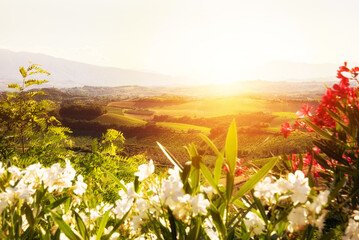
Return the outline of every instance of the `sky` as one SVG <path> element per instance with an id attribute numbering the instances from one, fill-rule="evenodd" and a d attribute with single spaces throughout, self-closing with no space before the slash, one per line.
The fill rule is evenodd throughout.
<path id="1" fill-rule="evenodd" d="M 341 63 L 345 61 L 359 62 L 359 32 L 357 28 L 359 21 L 359 1 L 355 0 L 242 0 L 231 1 L 221 0 L 58 0 L 0 0 L 0 48 L 16 51 L 34 52 L 86 63 L 103 66 L 108 66 L 166 74 L 173 76 L 185 76 L 204 82 L 215 83 L 221 81 L 229 82 L 243 80 L 241 74 L 247 69 L 272 61 L 281 60 L 308 63 Z"/>

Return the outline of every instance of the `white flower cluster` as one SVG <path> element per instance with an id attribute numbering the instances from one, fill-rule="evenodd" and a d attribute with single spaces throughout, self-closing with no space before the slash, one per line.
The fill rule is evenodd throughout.
<path id="1" fill-rule="evenodd" d="M 345 236 L 341 239 L 346 240 L 359 240 L 359 210 L 354 210 L 353 214 L 349 220 L 348 225 L 345 232 Z"/>
<path id="2" fill-rule="evenodd" d="M 73 188 L 74 193 L 81 196 L 86 190 L 87 184 L 83 182 L 83 177 L 78 174 L 76 184 L 72 185 L 76 175 L 76 172 L 71 165 L 70 161 L 66 159 L 66 165 L 63 169 L 58 162 L 47 169 L 38 163 L 29 166 L 24 170 L 20 170 L 17 166 L 12 166 L 7 169 L 6 170 L 0 161 L 0 177 L 4 177 L 8 173 L 10 178 L 9 185 L 4 191 L 0 193 L 0 213 L 9 205 L 15 204 L 18 200 L 24 200 L 30 203 L 33 201 L 32 196 L 42 183 L 49 192 L 61 192 L 66 188 Z"/>
<path id="3" fill-rule="evenodd" d="M 134 232 L 139 232 L 138 228 L 148 221 L 150 216 L 158 219 L 165 226 L 169 224 L 167 218 L 162 217 L 168 214 L 166 209 L 169 208 L 177 219 L 186 222 L 192 217 L 199 215 L 197 214 L 207 215 L 207 208 L 210 204 L 203 194 L 201 193 L 194 195 L 185 194 L 183 190 L 183 184 L 180 175 L 179 168 L 169 169 L 169 175 L 167 179 L 159 179 L 154 177 L 147 181 L 143 181 L 151 176 L 154 171 L 154 166 L 152 160 L 147 164 L 139 165 L 138 171 L 135 174 L 141 182 L 141 189 L 137 192 L 135 191 L 133 183 L 122 184 L 125 186 L 126 190 L 119 190 L 120 199 L 115 202 L 114 212 L 118 218 L 122 218 L 127 212 L 131 211 L 130 219 L 127 223 L 128 228 Z M 207 187 L 201 190 L 210 191 Z M 135 236 L 140 238 L 147 236 Z"/>
<path id="4" fill-rule="evenodd" d="M 288 231 L 293 232 L 301 229 L 308 224 L 312 224 L 316 226 L 320 229 L 323 227 L 325 214 L 317 215 L 321 213 L 323 205 L 327 204 L 329 194 L 328 190 L 322 192 L 316 197 L 312 197 L 310 202 L 308 197 L 312 189 L 309 187 L 308 180 L 302 171 L 297 170 L 294 174 L 292 173 L 288 174 L 288 179 L 281 178 L 277 180 L 271 177 L 267 177 L 256 185 L 254 189 L 254 196 L 261 199 L 266 203 L 270 204 L 274 204 L 279 201 L 289 199 L 293 202 L 294 207 L 287 217 L 289 223 L 288 226 Z"/>
<path id="5" fill-rule="evenodd" d="M 263 220 L 256 214 L 252 212 L 248 212 L 246 215 L 245 219 L 244 217 L 244 222 L 247 228 L 247 230 L 256 235 L 257 235 L 261 234 L 264 230 L 265 228 L 265 224 Z"/>
<path id="6" fill-rule="evenodd" d="M 276 203 L 278 196 L 280 201 L 281 200 L 288 197 L 292 199 L 294 205 L 301 203 L 306 203 L 307 197 L 310 192 L 310 188 L 308 184 L 308 180 L 305 176 L 304 173 L 298 170 L 295 174 L 291 173 L 288 176 L 288 180 L 281 178 L 273 182 L 273 179 L 271 177 L 267 177 L 256 185 L 254 189 L 255 190 L 254 195 L 255 197 L 264 199 L 268 203 Z"/>
<path id="7" fill-rule="evenodd" d="M 185 220 L 191 216 L 191 214 L 196 215 L 200 214 L 205 215 L 207 214 L 207 208 L 210 204 L 208 200 L 204 198 L 204 195 L 200 193 L 200 194 L 193 196 L 188 194 L 184 194 L 183 189 L 183 184 L 180 177 L 180 173 L 178 168 L 170 169 L 169 172 L 170 176 L 165 180 L 163 181 L 159 196 L 162 203 L 167 206 L 172 210 L 174 215 L 179 219 Z"/>

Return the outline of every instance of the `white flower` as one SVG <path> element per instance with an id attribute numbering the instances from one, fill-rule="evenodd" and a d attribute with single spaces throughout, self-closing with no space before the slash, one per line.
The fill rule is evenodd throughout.
<path id="1" fill-rule="evenodd" d="M 141 217 L 139 216 L 132 216 L 131 226 L 132 230 L 136 231 L 137 233 L 138 229 L 138 228 L 141 222 Z"/>
<path id="2" fill-rule="evenodd" d="M 114 211 L 117 215 L 120 220 L 130 209 L 132 205 L 132 201 L 127 201 L 127 199 L 125 200 L 118 200 L 115 202 L 116 208 L 115 206 Z"/>
<path id="3" fill-rule="evenodd" d="M 352 215 L 354 219 L 354 220 L 358 221 L 359 219 L 359 210 L 354 210 L 353 213 L 353 215 Z"/>
<path id="4" fill-rule="evenodd" d="M 145 217 L 146 215 L 146 210 L 148 209 L 149 205 L 146 200 L 145 200 L 141 198 L 139 198 L 138 200 L 137 198 L 136 205 L 137 209 L 140 213 L 141 217 Z"/>
<path id="5" fill-rule="evenodd" d="M 181 181 L 175 181 L 165 180 L 162 185 L 161 200 L 168 205 L 171 205 L 168 203 L 173 202 L 177 202 L 179 197 L 182 197 L 184 194 L 182 189 L 183 185 Z"/>
<path id="6" fill-rule="evenodd" d="M 60 165 L 59 163 L 55 163 L 49 168 L 45 169 L 42 180 L 45 186 L 48 187 L 48 191 L 51 192 L 55 191 L 57 187 L 55 184 L 63 170 Z"/>
<path id="7" fill-rule="evenodd" d="M 127 197 L 130 201 L 131 200 L 135 198 L 140 197 L 140 195 L 136 193 L 134 188 L 134 184 L 135 183 L 131 182 L 126 184 L 127 193 Z"/>
<path id="8" fill-rule="evenodd" d="M 308 178 L 305 177 L 304 173 L 298 170 L 294 174 L 290 173 L 288 176 L 288 180 L 292 185 L 292 190 L 291 188 L 292 195 L 290 196 L 295 206 L 298 203 L 304 203 L 307 201 L 307 197 L 310 192 L 310 188 L 308 184 Z"/>
<path id="9" fill-rule="evenodd" d="M 87 184 L 83 182 L 83 178 L 82 175 L 78 175 L 77 178 L 77 180 L 74 187 L 75 187 L 74 192 L 74 193 L 78 195 L 82 195 L 86 192 L 87 186 Z"/>
<path id="10" fill-rule="evenodd" d="M 1 192 L 3 193 L 0 193 L 0 214 L 2 213 L 5 208 L 6 208 L 8 204 L 8 200 L 7 195 L 5 192 Z"/>
<path id="11" fill-rule="evenodd" d="M 28 200 L 35 192 L 34 184 L 30 184 L 30 185 L 25 184 L 23 180 L 20 180 L 20 181 L 17 185 L 15 189 L 15 190 L 19 197 L 19 199 L 23 199 Z"/>
<path id="12" fill-rule="evenodd" d="M 2 176 L 5 172 L 6 174 L 6 171 L 4 167 L 2 166 L 2 162 L 0 162 L 0 176 Z"/>
<path id="13" fill-rule="evenodd" d="M 279 192 L 277 185 L 272 183 L 272 179 L 271 177 L 267 177 L 258 183 L 257 184 L 254 189 L 254 196 L 258 198 L 261 198 L 270 203 L 275 202 L 275 194 Z"/>
<path id="14" fill-rule="evenodd" d="M 20 179 L 21 179 L 22 175 L 21 171 L 18 167 L 14 166 L 12 166 L 8 168 L 7 171 L 11 173 L 12 180 L 14 180 L 11 182 L 15 183 L 13 182 Z"/>
<path id="15" fill-rule="evenodd" d="M 204 222 L 204 229 L 209 238 L 209 239 L 214 240 L 219 240 L 219 238 L 218 231 L 215 231 L 216 229 L 213 223 L 213 221 L 212 217 L 208 217 L 210 218 L 206 218 Z"/>
<path id="16" fill-rule="evenodd" d="M 142 181 L 151 175 L 154 171 L 154 165 L 152 160 L 150 160 L 149 164 L 143 164 L 138 167 L 138 169 L 139 171 L 134 174 L 134 175 L 139 177 L 139 181 Z"/>
<path id="17" fill-rule="evenodd" d="M 291 189 L 292 185 L 288 180 L 281 178 L 277 180 L 275 184 L 276 184 L 276 189 L 278 194 L 283 194 L 287 192 Z"/>
<path id="18" fill-rule="evenodd" d="M 314 199 L 312 203 L 307 202 L 307 206 L 309 210 L 316 213 L 317 214 L 319 214 L 322 208 L 322 206 L 326 204 L 328 200 L 328 197 L 330 192 L 331 191 L 327 190 L 323 192 L 322 192 L 315 198 Z"/>
<path id="19" fill-rule="evenodd" d="M 190 203 L 192 208 L 192 212 L 196 215 L 199 214 L 206 215 L 207 213 L 207 206 L 208 208 L 210 204 L 208 200 L 204 198 L 203 194 L 198 194 L 190 199 Z"/>
<path id="20" fill-rule="evenodd" d="M 41 180 L 42 180 L 43 176 L 45 170 L 40 163 L 36 163 L 38 164 L 33 164 L 27 167 L 25 171 L 24 170 L 24 175 L 22 179 L 23 179 L 25 183 L 37 185 L 40 184 Z"/>
<path id="21" fill-rule="evenodd" d="M 118 232 L 114 232 L 109 239 L 112 240 L 116 240 L 120 238 L 120 234 Z M 109 226 L 109 227 L 104 229 L 104 233 L 105 235 L 110 233 L 113 229 L 113 226 Z"/>
<path id="22" fill-rule="evenodd" d="M 294 208 L 287 217 L 289 222 L 288 229 L 291 233 L 292 232 L 296 231 L 302 227 L 307 224 L 307 212 L 306 208 L 305 208 L 301 206 Z"/>
<path id="23" fill-rule="evenodd" d="M 326 218 L 326 213 L 324 213 L 317 219 L 316 220 L 313 224 L 318 227 L 319 231 L 319 233 L 321 233 L 324 226 L 325 216 Z"/>
<path id="24" fill-rule="evenodd" d="M 100 214 L 98 210 L 96 209 L 91 209 L 90 212 L 90 218 L 93 222 L 94 221 L 100 217 Z"/>
<path id="25" fill-rule="evenodd" d="M 176 182 L 181 182 L 180 171 L 180 170 L 176 165 L 174 169 L 169 169 L 168 172 L 170 175 L 168 178 L 169 181 Z"/>
<path id="26" fill-rule="evenodd" d="M 345 236 L 342 238 L 345 240 L 349 239 L 352 240 L 359 240 L 359 233 L 358 229 L 359 227 L 359 223 L 355 221 L 355 220 L 351 218 L 349 221 L 348 225 L 345 231 Z"/>
<path id="27" fill-rule="evenodd" d="M 201 185 L 200 187 L 200 191 L 206 193 L 209 197 L 210 198 L 215 191 L 211 186 L 205 187 Z"/>
<path id="28" fill-rule="evenodd" d="M 247 228 L 247 230 L 252 232 L 256 235 L 258 235 L 262 233 L 265 228 L 265 224 L 263 220 L 254 213 L 252 212 L 248 212 L 246 215 L 245 219 L 244 217 L 244 222 Z"/>
<path id="29" fill-rule="evenodd" d="M 66 214 L 62 215 L 62 219 L 68 224 L 71 223 L 72 220 L 71 211 L 68 211 Z"/>

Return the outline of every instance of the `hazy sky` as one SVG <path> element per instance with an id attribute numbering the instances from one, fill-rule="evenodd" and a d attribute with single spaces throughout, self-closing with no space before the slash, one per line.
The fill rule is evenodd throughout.
<path id="1" fill-rule="evenodd" d="M 286 60 L 310 63 L 339 63 L 359 60 L 359 1 L 319 0 L 248 0 L 244 1 L 204 0 L 75 0 L 0 0 L 0 48 L 18 51 L 38 52 L 58 57 L 99 65 L 163 73 L 178 76 L 191 76 L 216 81 L 221 79 L 240 80 L 243 69 L 274 60 Z"/>

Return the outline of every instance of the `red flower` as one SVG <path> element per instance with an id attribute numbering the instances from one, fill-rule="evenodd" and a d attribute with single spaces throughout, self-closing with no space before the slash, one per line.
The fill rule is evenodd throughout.
<path id="1" fill-rule="evenodd" d="M 303 108 L 299 110 L 295 113 L 297 114 L 299 118 L 304 118 L 306 116 L 312 116 L 312 113 L 311 115 L 310 111 L 313 107 L 306 104 L 305 104 L 301 107 Z"/>
<path id="2" fill-rule="evenodd" d="M 242 165 L 244 161 L 245 160 L 239 159 L 237 159 L 236 164 L 235 171 L 235 175 L 238 176 L 242 175 L 246 175 L 245 172 L 247 170 L 246 166 L 242 166 Z M 223 166 L 223 170 L 226 172 L 228 171 L 227 164 L 226 164 Z"/>
<path id="3" fill-rule="evenodd" d="M 317 147 L 313 147 L 312 150 L 317 153 L 320 153 L 321 150 Z"/>
<path id="4" fill-rule="evenodd" d="M 281 132 L 285 138 L 290 134 L 293 130 L 288 122 L 286 122 L 282 125 L 281 126 Z"/>

